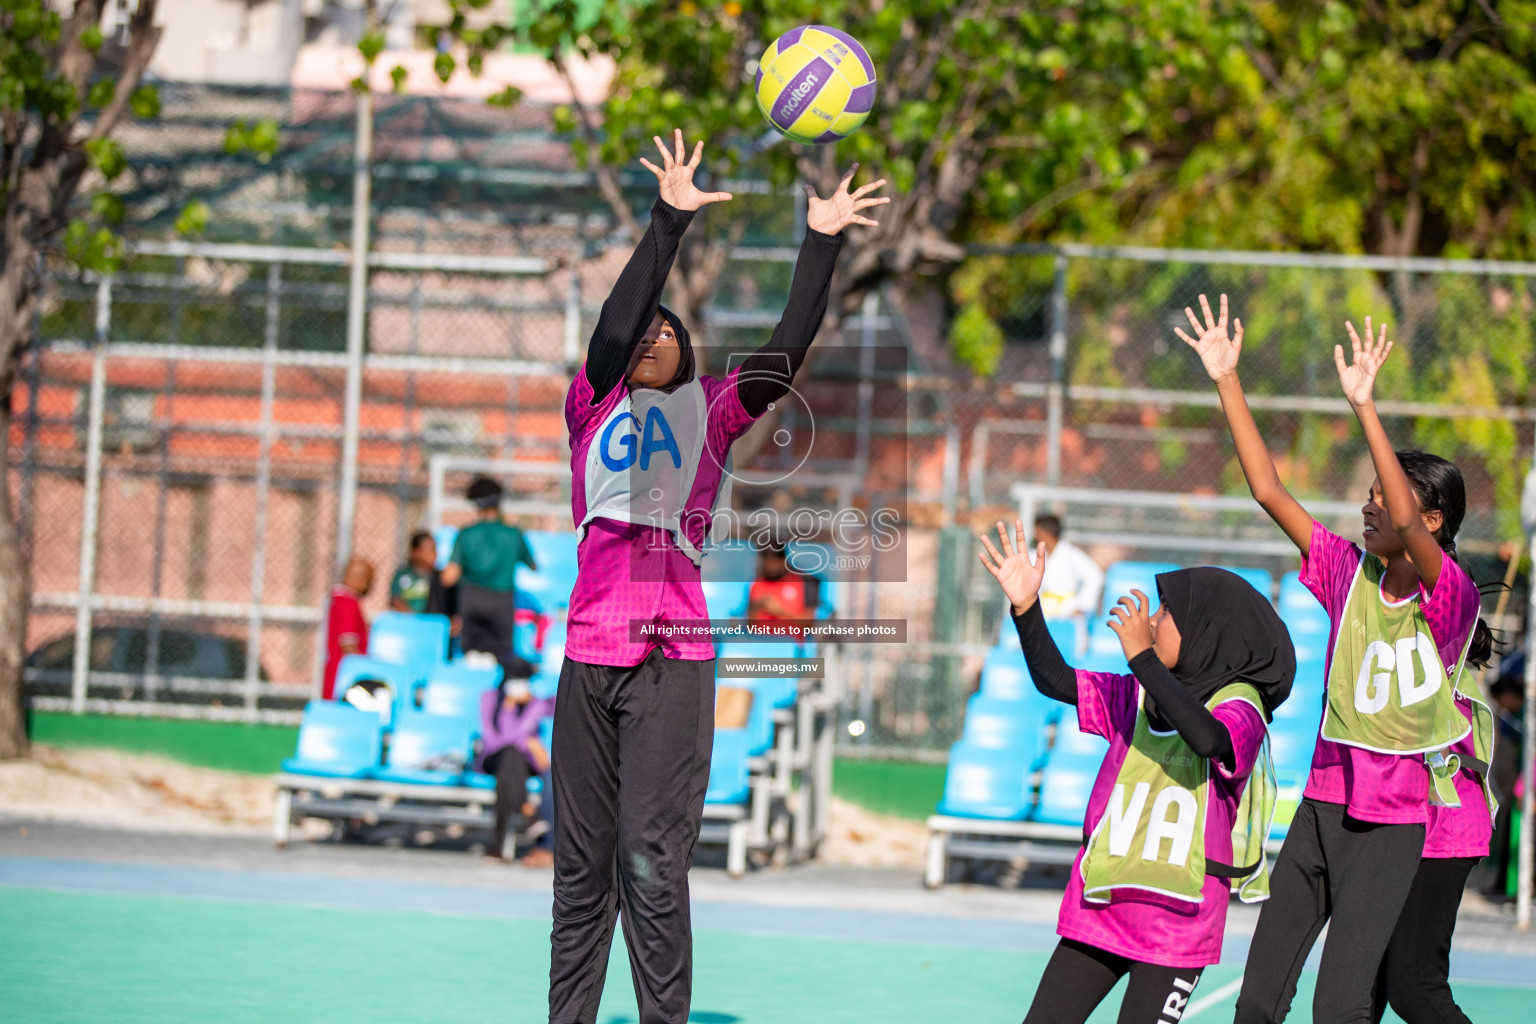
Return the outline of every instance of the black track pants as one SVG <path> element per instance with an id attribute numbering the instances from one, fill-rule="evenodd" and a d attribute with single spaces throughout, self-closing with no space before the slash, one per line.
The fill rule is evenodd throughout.
<path id="1" fill-rule="evenodd" d="M 688 873 L 699 831 L 709 772 L 713 733 L 714 661 L 668 660 L 655 649 L 641 665 L 625 669 L 565 661 L 560 675 L 552 743 L 552 784 L 555 816 L 553 921 L 549 1020 L 554 1024 L 593 1024 L 597 1018 L 617 913 L 621 913 L 641 1024 L 685 1024 L 691 1003 L 691 933 Z"/>
<path id="2" fill-rule="evenodd" d="M 1372 1024 L 1372 993 L 1377 973 L 1420 861 L 1426 829 L 1420 824 L 1373 824 L 1346 817 L 1343 806 L 1303 798 L 1271 876 L 1271 896 L 1263 905 L 1249 952 L 1235 1018 L 1237 1024 L 1262 1024 L 1283 1021 L 1288 1014 L 1305 960 L 1325 924 L 1330 927 L 1316 983 L 1312 1018 L 1315 1024 Z"/>
<path id="3" fill-rule="evenodd" d="M 1125 974 L 1131 975 L 1118 1018 L 1118 1024 L 1172 1024 L 1179 1021 L 1204 968 L 1175 968 L 1139 962 L 1071 939 L 1062 939 L 1048 962 L 1024 1024 L 1082 1024 Z"/>
<path id="4" fill-rule="evenodd" d="M 1382 963 L 1378 981 L 1374 1019 L 1379 1022 L 1388 1004 L 1408 1024 L 1472 1024 L 1456 1003 L 1448 981 L 1449 954 L 1458 911 L 1468 876 L 1479 857 L 1422 859 Z"/>

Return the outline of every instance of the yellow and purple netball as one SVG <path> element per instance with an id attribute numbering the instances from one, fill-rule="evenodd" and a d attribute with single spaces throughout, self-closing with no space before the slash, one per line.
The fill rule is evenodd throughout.
<path id="1" fill-rule="evenodd" d="M 847 137 L 861 126 L 872 109 L 876 86 L 875 68 L 866 50 L 847 33 L 823 25 L 808 25 L 787 32 L 771 43 L 761 58 L 756 77 L 756 96 L 759 109 L 776 130 L 792 141 L 804 143 L 829 143 Z"/>

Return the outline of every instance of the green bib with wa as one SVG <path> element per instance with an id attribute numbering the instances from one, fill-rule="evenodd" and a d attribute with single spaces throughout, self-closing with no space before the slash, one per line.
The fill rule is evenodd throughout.
<path id="1" fill-rule="evenodd" d="M 1458 692 L 1473 705 L 1477 725 L 1474 746 L 1484 767 L 1492 746 L 1492 713 L 1476 694 L 1476 683 L 1466 664 L 1467 643 L 1453 671 L 1447 673 L 1418 600 L 1412 599 L 1389 605 L 1379 591 L 1386 564 L 1376 556 L 1364 553 L 1349 593 L 1335 643 L 1327 684 L 1327 705 L 1321 732 L 1323 739 L 1384 754 L 1423 754 L 1431 771 L 1431 801 L 1446 806 L 1460 806 L 1453 782 L 1461 760 L 1446 750 L 1473 729 L 1455 705 Z"/>
<path id="2" fill-rule="evenodd" d="M 1207 861 L 1204 843 L 1209 784 L 1209 762 L 1194 752 L 1177 732 L 1159 733 L 1152 731 L 1144 708 L 1138 707 L 1133 737 L 1118 773 L 1104 814 L 1090 836 L 1080 865 L 1086 900 L 1107 903 L 1113 890 L 1122 888 L 1156 892 L 1187 902 L 1202 903 L 1204 882 L 1209 873 L 1231 878 L 1245 903 L 1268 897 L 1268 871 L 1262 848 L 1273 816 L 1276 785 L 1266 734 L 1232 827 L 1233 867 Z M 1206 703 L 1209 710 L 1229 699 L 1242 699 L 1253 705 L 1267 722 L 1261 698 L 1252 685 L 1238 681 L 1222 688 Z"/>

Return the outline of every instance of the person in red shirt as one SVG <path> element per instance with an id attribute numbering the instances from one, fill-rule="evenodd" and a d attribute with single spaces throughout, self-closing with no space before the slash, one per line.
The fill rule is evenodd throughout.
<path id="1" fill-rule="evenodd" d="M 373 566 L 365 559 L 355 556 L 347 563 L 342 582 L 333 588 L 327 615 L 326 665 L 323 679 L 322 698 L 333 699 L 337 669 L 342 658 L 349 654 L 367 653 L 368 628 L 359 602 L 371 589 L 374 573 Z"/>
<path id="2" fill-rule="evenodd" d="M 814 618 L 820 600 L 818 579 L 790 570 L 783 543 L 772 542 L 760 552 L 758 574 L 749 591 L 748 621 L 755 623 Z"/>

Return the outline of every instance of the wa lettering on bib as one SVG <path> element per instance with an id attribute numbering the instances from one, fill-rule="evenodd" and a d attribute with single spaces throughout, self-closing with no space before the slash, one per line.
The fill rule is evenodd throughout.
<path id="1" fill-rule="evenodd" d="M 682 520 L 707 444 L 708 400 L 701 382 L 696 378 L 667 393 L 652 389 L 638 389 L 627 394 L 600 424 L 586 460 L 587 509 L 578 534 L 596 517 L 659 527 L 671 532 L 679 548 L 697 565 L 703 554 L 686 535 Z M 728 498 L 730 475 L 726 472 L 709 511 Z"/>
<path id="2" fill-rule="evenodd" d="M 1177 732 L 1162 734 L 1152 731 L 1144 709 L 1138 707 L 1132 742 L 1119 769 L 1106 811 L 1090 836 L 1080 867 L 1086 900 L 1107 903 L 1114 888 L 1155 891 L 1187 902 L 1201 903 L 1207 868 L 1205 832 L 1209 785 L 1209 761 L 1195 753 Z M 1246 903 L 1268 897 L 1267 865 L 1261 851 L 1274 808 L 1274 776 L 1266 736 L 1233 825 L 1233 861 L 1242 867 L 1221 874 L 1241 879 L 1240 894 Z M 1233 698 L 1248 701 L 1265 717 L 1261 698 L 1252 686 L 1239 682 L 1223 687 L 1207 703 L 1208 709 Z"/>

